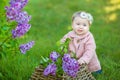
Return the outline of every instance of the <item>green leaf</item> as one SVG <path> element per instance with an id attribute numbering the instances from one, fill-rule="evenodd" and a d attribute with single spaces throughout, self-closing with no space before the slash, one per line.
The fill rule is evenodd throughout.
<path id="1" fill-rule="evenodd" d="M 50 59 L 46 57 L 46 58 L 42 56 L 41 55 L 42 61 L 40 62 L 48 62 L 49 60 Z"/>
<path id="2" fill-rule="evenodd" d="M 68 49 L 65 48 L 64 51 L 66 53 L 68 53 Z"/>
<path id="3" fill-rule="evenodd" d="M 0 59 L 5 59 L 6 57 L 6 53 L 2 51 L 0 53 Z"/>
<path id="4" fill-rule="evenodd" d="M 5 31 L 6 31 L 10 29 L 10 27 L 6 26 L 5 26 L 1 29 Z"/>
<path id="5" fill-rule="evenodd" d="M 61 45 L 60 41 L 57 41 L 56 44 L 57 46 L 61 46 Z"/>
<path id="6" fill-rule="evenodd" d="M 3 76 L 1 72 L 0 73 L 0 78 L 4 77 Z"/>

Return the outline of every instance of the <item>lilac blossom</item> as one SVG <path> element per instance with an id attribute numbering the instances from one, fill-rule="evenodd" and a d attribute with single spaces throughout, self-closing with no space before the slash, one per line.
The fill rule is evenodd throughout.
<path id="1" fill-rule="evenodd" d="M 69 54 L 65 54 L 62 59 L 63 60 L 62 67 L 65 73 L 69 74 L 68 75 L 72 77 L 76 77 L 77 73 L 79 69 L 79 65 L 77 61 L 78 60 L 76 60 L 72 58 L 71 59 Z"/>
<path id="2" fill-rule="evenodd" d="M 18 22 L 20 24 L 28 23 L 30 21 L 31 17 L 31 16 L 28 15 L 26 11 L 22 11 L 24 12 L 20 12 L 17 16 L 15 20 L 17 21 L 15 22 Z"/>
<path id="3" fill-rule="evenodd" d="M 13 7 L 5 7 L 6 11 L 7 9 L 6 15 L 9 21 L 11 21 L 15 20 L 16 17 L 19 12 L 19 10 L 18 10 Z"/>
<path id="4" fill-rule="evenodd" d="M 10 5 L 12 6 L 16 4 L 17 3 L 21 3 L 21 8 L 23 8 L 28 2 L 28 0 L 10 0 Z"/>
<path id="5" fill-rule="evenodd" d="M 50 59 L 54 62 L 56 62 L 57 59 L 60 55 L 56 52 L 53 51 L 50 55 Z"/>
<path id="6" fill-rule="evenodd" d="M 21 53 L 25 54 L 28 49 L 29 51 L 30 47 L 31 49 L 34 44 L 34 41 L 30 41 L 32 42 L 28 42 L 27 44 L 21 44 L 19 48 L 21 52 Z"/>
<path id="7" fill-rule="evenodd" d="M 68 54 L 64 54 L 64 57 L 61 59 L 65 62 L 69 61 L 70 57 L 70 55 Z"/>
<path id="8" fill-rule="evenodd" d="M 43 74 L 46 76 L 50 74 L 55 75 L 56 73 L 57 68 L 56 64 L 52 63 L 48 65 L 47 68 L 46 67 Z"/>
<path id="9" fill-rule="evenodd" d="M 9 6 L 5 7 L 5 8 L 7 12 L 6 11 L 6 15 L 9 21 L 14 21 L 17 17 L 17 21 L 18 20 L 17 16 L 18 17 L 20 13 L 23 13 L 21 12 L 23 7 L 28 3 L 28 0 L 10 0 L 10 6 L 8 7 Z M 31 16 L 26 17 L 28 18 L 28 19 L 26 19 L 24 18 L 25 19 L 24 22 L 25 20 L 29 21 L 30 20 L 27 20 L 31 18 L 29 17 Z M 23 21 L 23 19 L 21 20 Z M 19 19 L 19 21 L 20 21 L 20 20 Z"/>
<path id="10" fill-rule="evenodd" d="M 21 12 L 22 8 L 22 4 L 20 2 L 16 2 L 16 3 L 10 5 L 10 7 L 12 7 L 16 9 L 16 10 L 20 10 Z"/>
<path id="11" fill-rule="evenodd" d="M 29 24 L 18 24 L 18 26 L 14 29 L 16 30 L 12 30 L 12 37 L 14 38 L 23 36 L 30 28 L 32 26 Z"/>

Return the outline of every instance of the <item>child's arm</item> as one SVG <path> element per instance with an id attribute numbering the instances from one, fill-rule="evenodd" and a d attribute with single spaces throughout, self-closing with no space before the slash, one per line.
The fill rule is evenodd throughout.
<path id="1" fill-rule="evenodd" d="M 69 32 L 65 35 L 64 36 L 60 41 L 62 45 L 63 43 L 64 45 L 64 41 L 65 42 L 67 38 L 71 39 L 70 35 L 71 37 L 71 31 Z"/>
<path id="2" fill-rule="evenodd" d="M 95 48 L 96 50 L 96 45 L 93 37 L 92 34 L 91 34 L 88 40 L 85 45 L 85 53 L 84 51 L 83 55 L 78 61 L 80 64 L 85 63 L 87 63 L 88 64 L 92 58 L 95 53 L 96 55 Z"/>
<path id="3" fill-rule="evenodd" d="M 60 41 L 61 44 L 65 44 L 64 43 L 68 37 L 68 34 L 66 34 Z"/>

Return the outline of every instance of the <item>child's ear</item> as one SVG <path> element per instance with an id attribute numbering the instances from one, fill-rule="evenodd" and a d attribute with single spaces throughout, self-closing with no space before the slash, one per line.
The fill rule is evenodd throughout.
<path id="1" fill-rule="evenodd" d="M 88 20 L 89 28 L 91 25 L 89 21 Z"/>
<path id="2" fill-rule="evenodd" d="M 89 26 L 90 27 L 91 27 L 90 23 Z"/>

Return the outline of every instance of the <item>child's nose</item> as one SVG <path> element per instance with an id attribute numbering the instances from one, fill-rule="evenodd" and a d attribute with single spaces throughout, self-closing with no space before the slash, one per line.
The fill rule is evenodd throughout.
<path id="1" fill-rule="evenodd" d="M 81 25 L 79 25 L 79 28 L 83 28 L 83 26 Z"/>

